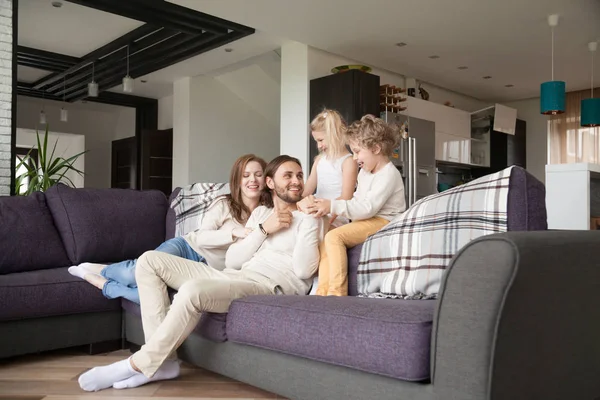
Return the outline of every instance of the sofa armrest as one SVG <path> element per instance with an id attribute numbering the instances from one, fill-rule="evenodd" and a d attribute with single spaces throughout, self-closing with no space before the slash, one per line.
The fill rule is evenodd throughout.
<path id="1" fill-rule="evenodd" d="M 516 232 L 486 236 L 468 244 L 455 256 L 444 278 L 436 311 L 432 336 L 432 377 L 436 399 L 452 400 L 489 399 L 595 399 L 600 397 L 600 231 L 555 231 L 551 232 Z"/>

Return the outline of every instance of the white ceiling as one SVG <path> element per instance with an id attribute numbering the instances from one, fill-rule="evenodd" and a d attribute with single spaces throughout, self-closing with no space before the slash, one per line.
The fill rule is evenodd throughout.
<path id="1" fill-rule="evenodd" d="M 80 57 L 142 25 L 144 23 L 134 20 L 64 1 L 62 7 L 56 8 L 51 5 L 52 0 L 19 0 L 18 43 L 20 45 L 53 52 L 72 56 Z"/>
<path id="2" fill-rule="evenodd" d="M 18 80 L 24 82 L 31 83 L 36 81 L 49 73 L 50 72 L 26 66 L 18 65 L 17 69 Z"/>
<path id="3" fill-rule="evenodd" d="M 547 14 L 558 13 L 561 17 L 555 32 L 555 79 L 567 81 L 567 90 L 586 89 L 590 84 L 590 56 L 586 43 L 600 39 L 600 0 L 590 0 L 391 0 L 168 0 L 174 3 L 250 26 L 273 36 L 299 41 L 320 49 L 371 65 L 429 82 L 448 89 L 484 100 L 505 101 L 538 96 L 540 83 L 551 79 L 551 30 L 547 23 Z M 394 46 L 398 41 L 409 44 L 402 48 Z M 468 70 L 457 70 L 458 66 L 468 66 Z M 429 59 L 430 55 L 438 55 L 440 59 Z M 596 68 L 596 76 L 600 76 L 600 68 Z M 483 76 L 493 76 L 484 81 Z"/>
<path id="4" fill-rule="evenodd" d="M 51 5 L 52 0 L 19 0 L 19 34 L 18 41 L 20 45 L 72 56 L 80 57 L 140 26 L 144 23 L 64 1 L 61 8 L 56 8 Z M 274 35 L 258 32 L 242 39 L 142 77 L 136 78 L 134 94 L 154 98 L 160 98 L 172 94 L 174 81 L 184 77 L 212 73 L 218 70 L 279 48 L 284 42 Z M 51 72 L 26 67 L 18 66 L 18 80 L 26 82 L 33 82 Z M 122 92 L 122 86 L 119 85 L 109 91 Z M 224 48 L 232 48 L 233 52 L 224 52 Z"/>

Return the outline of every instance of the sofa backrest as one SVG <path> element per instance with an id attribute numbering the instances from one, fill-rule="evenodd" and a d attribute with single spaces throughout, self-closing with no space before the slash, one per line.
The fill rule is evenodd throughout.
<path id="1" fill-rule="evenodd" d="M 92 262 L 105 263 L 122 261 L 139 257 L 143 252 L 155 249 L 165 240 L 165 220 L 168 206 L 167 200 L 163 193 L 155 190 L 141 191 L 126 189 L 74 189 L 60 183 L 45 192 L 47 203 L 71 263 Z"/>
<path id="2" fill-rule="evenodd" d="M 70 262 L 46 202 L 44 194 L 40 192 L 36 192 L 29 196 L 0 197 L 0 274 L 5 274 L 69 266 Z"/>
<path id="3" fill-rule="evenodd" d="M 175 211 L 171 206 L 172 203 L 181 190 L 181 188 L 177 186 L 173 191 L 169 197 L 168 202 L 168 207 L 166 219 L 166 232 L 165 236 L 167 240 L 173 238 L 175 235 L 175 229 L 176 215 Z"/>
<path id="4" fill-rule="evenodd" d="M 528 231 L 547 230 L 547 215 L 545 197 L 546 193 L 544 184 L 524 169 L 520 167 L 512 168 L 509 180 L 509 189 L 507 203 L 507 227 L 508 231 Z"/>

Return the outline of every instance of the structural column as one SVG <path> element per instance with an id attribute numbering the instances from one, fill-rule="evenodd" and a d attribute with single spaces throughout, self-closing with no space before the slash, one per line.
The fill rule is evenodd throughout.
<path id="1" fill-rule="evenodd" d="M 301 161 L 306 179 L 308 177 L 309 159 L 309 89 L 309 49 L 307 45 L 296 42 L 291 42 L 282 46 L 281 51 L 281 96 L 280 153 L 289 155 L 297 158 Z"/>

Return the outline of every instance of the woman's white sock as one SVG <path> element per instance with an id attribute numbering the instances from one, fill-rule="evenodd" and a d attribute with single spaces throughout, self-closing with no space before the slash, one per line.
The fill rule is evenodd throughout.
<path id="1" fill-rule="evenodd" d="M 79 266 L 72 266 L 68 268 L 68 272 L 72 275 L 79 278 L 84 279 L 84 277 L 85 275 L 90 273 L 91 272 Z"/>

